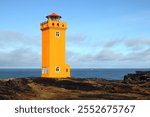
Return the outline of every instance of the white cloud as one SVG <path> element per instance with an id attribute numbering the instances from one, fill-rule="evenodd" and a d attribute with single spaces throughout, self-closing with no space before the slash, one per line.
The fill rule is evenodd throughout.
<path id="1" fill-rule="evenodd" d="M 123 57 L 124 56 L 120 53 L 114 51 L 110 49 L 104 48 L 106 49 L 104 49 L 97 54 L 94 58 L 94 60 L 107 61 L 116 61 Z"/>
<path id="2" fill-rule="evenodd" d="M 29 47 L 34 48 L 32 47 L 37 47 L 41 46 L 41 41 L 40 36 L 38 37 L 29 37 L 20 32 L 6 31 L 0 31 L 0 44 L 1 48 L 12 48 L 12 49 L 16 47 L 21 47 L 26 46 L 24 47 Z"/>
<path id="3" fill-rule="evenodd" d="M 125 45 L 130 48 L 134 50 L 134 51 L 141 50 L 146 49 L 144 48 L 150 47 L 150 38 L 139 38 L 135 39 L 129 39 L 124 42 Z"/>
<path id="4" fill-rule="evenodd" d="M 101 45 L 100 43 L 98 44 L 97 45 L 97 49 L 99 46 L 100 50 L 95 52 L 95 47 L 88 45 L 88 49 L 94 52 L 88 52 L 90 53 L 85 52 L 81 51 L 83 52 L 77 51 L 79 52 L 74 52 L 74 50 L 72 50 L 70 55 L 68 55 L 69 61 L 69 62 L 74 64 L 75 63 L 79 65 L 79 67 L 83 67 L 90 66 L 90 65 L 94 67 L 118 67 L 132 67 L 133 69 L 134 65 L 136 67 L 144 67 L 142 66 L 148 67 L 150 64 L 150 43 L 149 38 L 136 38 L 130 39 L 132 38 L 125 39 L 117 39 L 115 40 L 107 41 Z M 79 47 L 82 48 L 82 46 Z M 124 48 L 126 49 L 123 49 Z M 106 65 L 108 66 L 105 66 Z"/>
<path id="5" fill-rule="evenodd" d="M 104 46 L 107 48 L 110 48 L 117 45 L 118 44 L 122 43 L 124 40 L 125 39 L 114 39 L 112 40 L 108 41 L 110 42 L 106 42 Z"/>
<path id="6" fill-rule="evenodd" d="M 40 41 L 42 40 L 38 37 L 39 38 L 32 38 L 27 36 L 20 32 L 6 31 L 0 31 L 0 64 L 0 68 L 8 67 L 7 68 L 13 67 L 13 68 L 17 67 L 21 68 L 25 67 L 29 67 L 33 68 L 36 67 L 40 67 L 41 65 L 41 60 L 40 62 L 41 57 L 40 52 L 41 54 L 41 46 Z"/>
<path id="7" fill-rule="evenodd" d="M 128 61 L 137 62 L 141 61 L 139 62 L 146 62 L 146 61 L 150 63 L 150 48 L 147 49 L 142 51 L 135 52 L 133 51 L 122 58 L 123 61 Z"/>
<path id="8" fill-rule="evenodd" d="M 30 48 L 19 48 L 8 52 L 0 51 L 0 68 L 13 68 L 17 67 L 20 68 L 29 67 L 33 68 L 36 67 L 40 67 L 40 55 L 36 52 L 34 51 Z"/>

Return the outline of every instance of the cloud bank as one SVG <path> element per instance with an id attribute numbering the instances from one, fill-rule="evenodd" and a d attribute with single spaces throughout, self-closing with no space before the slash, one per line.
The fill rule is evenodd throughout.
<path id="1" fill-rule="evenodd" d="M 31 68 L 40 67 L 41 64 L 40 63 L 41 60 L 40 51 L 41 50 L 40 43 L 41 40 L 38 38 L 32 38 L 25 35 L 23 33 L 10 31 L 0 31 L 0 64 L 0 68 Z"/>
<path id="2" fill-rule="evenodd" d="M 84 54 L 84 52 L 75 52 L 69 53 L 71 54 L 67 57 L 72 56 L 69 60 L 70 62 L 73 61 L 79 64 L 84 67 L 91 65 L 91 67 L 102 68 L 107 68 L 111 67 L 116 68 L 125 68 L 123 67 L 131 68 L 135 68 L 140 67 L 149 68 L 150 64 L 150 39 L 148 38 L 121 38 L 123 39 L 118 39 L 108 40 L 103 43 L 99 42 L 95 42 L 95 44 L 93 48 L 93 44 L 89 44 L 88 47 L 91 50 L 93 50 L 93 52 L 91 52 Z M 97 51 L 93 49 L 97 48 Z M 74 64 L 75 66 L 77 65 L 75 64 Z M 94 47 L 97 46 L 99 47 Z M 70 60 L 71 59 L 73 60 Z"/>
<path id="3" fill-rule="evenodd" d="M 143 67 L 147 67 L 147 69 L 150 65 L 150 39 L 148 38 L 126 38 L 106 40 L 101 39 L 97 41 L 97 40 L 94 41 L 87 38 L 87 36 L 80 34 L 75 34 L 67 37 L 67 63 L 71 64 L 71 67 L 74 68 L 74 67 L 79 68 L 93 67 L 98 68 L 121 68 L 128 67 L 126 68 Z M 27 36 L 24 34 L 19 32 L 5 31 L 0 31 L 0 68 L 37 68 L 41 67 L 41 37 L 39 36 L 35 37 L 31 37 Z"/>

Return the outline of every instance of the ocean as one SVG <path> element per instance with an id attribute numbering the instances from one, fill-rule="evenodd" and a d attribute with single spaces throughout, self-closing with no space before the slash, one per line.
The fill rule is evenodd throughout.
<path id="1" fill-rule="evenodd" d="M 150 69 L 71 69 L 71 75 L 72 77 L 83 78 L 103 78 L 109 80 L 121 80 L 125 77 L 123 76 L 130 73 L 135 73 L 137 71 L 146 71 L 150 70 Z M 41 73 L 41 70 L 39 69 L 0 69 L 0 78 L 12 78 L 29 77 L 40 77 Z"/>

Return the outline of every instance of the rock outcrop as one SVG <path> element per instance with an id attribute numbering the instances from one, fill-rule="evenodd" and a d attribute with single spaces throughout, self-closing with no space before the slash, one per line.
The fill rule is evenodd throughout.
<path id="1" fill-rule="evenodd" d="M 0 99 L 15 99 L 15 96 L 20 93 L 24 93 L 31 92 L 32 90 L 30 86 L 28 86 L 28 79 L 1 79 L 0 82 Z"/>
<path id="2" fill-rule="evenodd" d="M 60 100 L 75 99 L 83 99 L 81 100 L 88 99 L 109 99 L 114 100 L 112 99 L 119 100 L 128 100 L 135 99 L 133 100 L 140 99 L 150 99 L 150 85 L 149 78 L 147 77 L 143 79 L 143 78 L 140 77 L 144 75 L 142 74 L 146 74 L 148 75 L 150 73 L 137 72 L 137 74 L 135 75 L 131 75 L 125 76 L 125 77 L 124 81 L 114 80 L 95 79 L 91 78 L 87 79 L 86 78 L 80 79 L 81 78 L 61 79 L 52 79 L 32 78 L 22 78 L 2 79 L 0 81 L 0 100 L 4 99 L 8 100 L 12 99 L 13 100 L 20 99 L 33 100 L 31 99 L 42 100 L 55 100 L 62 99 Z M 133 84 L 133 81 L 137 81 L 135 82 Z"/>
<path id="3" fill-rule="evenodd" d="M 150 71 L 136 71 L 136 73 L 134 74 L 129 74 L 124 76 L 124 81 L 127 82 L 131 82 L 129 83 L 136 82 L 141 82 L 150 81 Z"/>

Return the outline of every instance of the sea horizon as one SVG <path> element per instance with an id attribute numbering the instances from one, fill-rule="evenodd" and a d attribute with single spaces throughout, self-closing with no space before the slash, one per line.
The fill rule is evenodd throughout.
<path id="1" fill-rule="evenodd" d="M 129 68 L 122 68 L 124 67 L 118 68 L 98 68 L 90 67 L 92 68 L 86 67 L 84 68 L 70 68 L 73 69 L 150 69 L 150 68 L 144 68 L 140 67 L 142 68 L 139 67 L 135 68 L 137 67 Z M 19 68 L 15 67 L 17 68 L 13 67 L 15 68 L 11 67 L 13 68 L 9 67 L 11 68 L 7 67 L 9 68 L 0 68 L 1 69 L 42 69 L 40 68 L 29 68 L 31 67 L 23 68 L 24 67 Z"/>
<path id="2" fill-rule="evenodd" d="M 71 77 L 76 78 L 100 78 L 108 80 L 123 80 L 124 76 L 128 74 L 135 73 L 137 71 L 150 71 L 150 68 L 71 68 Z M 32 77 L 41 77 L 41 69 L 39 68 L 0 68 L 0 78 L 15 78 Z"/>

